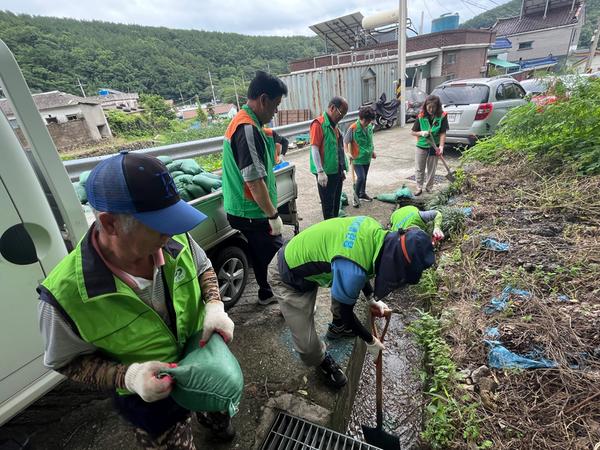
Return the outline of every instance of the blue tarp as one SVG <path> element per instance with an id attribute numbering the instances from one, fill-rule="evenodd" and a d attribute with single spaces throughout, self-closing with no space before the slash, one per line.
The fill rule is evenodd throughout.
<path id="1" fill-rule="evenodd" d="M 495 42 L 491 45 L 491 50 L 506 49 L 512 48 L 512 42 L 507 38 L 502 37 L 500 38 L 496 38 Z"/>
<path id="2" fill-rule="evenodd" d="M 520 64 L 521 69 L 533 69 L 539 67 L 549 67 L 557 64 L 558 60 L 555 56 L 548 56 L 547 57 L 537 58 L 527 60 L 523 60 L 519 61 L 519 66 Z"/>
<path id="3" fill-rule="evenodd" d="M 497 369 L 510 369 L 551 368 L 557 367 L 557 363 L 545 358 L 534 359 L 519 355 L 509 350 L 498 341 L 485 340 L 484 342 L 490 347 L 488 355 L 488 363 L 489 367 Z"/>
<path id="4" fill-rule="evenodd" d="M 481 241 L 481 245 L 485 248 L 493 251 L 500 252 L 508 252 L 509 250 L 509 244 L 507 243 L 503 243 L 496 240 L 488 237 Z"/>
<path id="5" fill-rule="evenodd" d="M 531 297 L 531 293 L 528 291 L 516 289 L 510 286 L 506 286 L 503 290 L 500 296 L 492 298 L 489 304 L 485 306 L 484 311 L 487 314 L 491 314 L 495 312 L 503 311 L 507 306 L 511 295 L 515 295 L 523 298 L 527 298 Z"/>

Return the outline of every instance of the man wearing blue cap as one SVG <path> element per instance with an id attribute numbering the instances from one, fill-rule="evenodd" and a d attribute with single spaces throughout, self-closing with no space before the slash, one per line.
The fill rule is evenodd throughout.
<path id="1" fill-rule="evenodd" d="M 190 412 L 180 407 L 169 397 L 173 382 L 170 376 L 158 377 L 159 372 L 179 360 L 186 342 L 196 331 L 203 330 L 202 341 L 206 342 L 215 331 L 227 342 L 232 341 L 234 325 L 226 313 L 220 298 L 217 277 L 205 253 L 187 232 L 205 220 L 206 216 L 182 200 L 166 167 L 156 158 L 142 154 L 122 152 L 101 162 L 92 171 L 86 183 L 87 196 L 97 218 L 77 247 L 58 264 L 40 286 L 39 321 L 45 345 L 44 364 L 70 378 L 99 388 L 115 390 L 115 406 L 119 413 L 135 426 L 137 439 L 144 448 L 194 449 Z M 228 415 L 219 413 L 197 413 L 198 420 L 211 429 L 217 438 L 232 439 L 235 434 Z"/>

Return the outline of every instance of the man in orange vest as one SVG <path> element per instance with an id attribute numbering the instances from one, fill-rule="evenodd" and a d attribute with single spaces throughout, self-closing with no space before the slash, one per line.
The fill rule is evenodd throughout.
<path id="1" fill-rule="evenodd" d="M 262 71 L 258 71 L 248 87 L 247 102 L 229 124 L 225 134 L 223 153 L 223 187 L 224 207 L 229 222 L 232 227 L 241 231 L 247 239 L 249 254 L 259 288 L 258 293 L 258 304 L 267 305 L 276 301 L 267 279 L 267 268 L 271 260 L 283 243 L 282 235 L 283 223 L 278 213 L 276 184 L 273 169 L 275 157 L 275 144 L 272 130 L 262 127 L 271 121 L 283 96 L 288 92 L 286 85 L 279 78 Z"/>

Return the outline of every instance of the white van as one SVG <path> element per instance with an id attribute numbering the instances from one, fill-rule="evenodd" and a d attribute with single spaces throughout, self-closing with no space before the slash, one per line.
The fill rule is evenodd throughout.
<path id="1" fill-rule="evenodd" d="M 43 366 L 43 347 L 37 321 L 37 286 L 83 235 L 87 228 L 85 217 L 62 163 L 56 156 L 56 149 L 36 107 L 14 57 L 4 43 L 0 39 L 0 86 L 9 101 L 28 144 L 22 146 L 5 115 L 0 112 L 0 238 L 0 343 L 0 426 L 63 379 L 58 373 L 49 370 Z M 66 176 L 50 177 L 43 171 L 63 172 Z M 43 187 L 39 179 L 51 180 Z M 58 199 L 51 204 L 42 199 Z M 40 178 L 35 174 L 40 170 Z"/>

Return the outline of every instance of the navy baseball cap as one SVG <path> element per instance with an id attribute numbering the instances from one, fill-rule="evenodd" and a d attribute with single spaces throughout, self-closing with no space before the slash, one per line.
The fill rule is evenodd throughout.
<path id="1" fill-rule="evenodd" d="M 146 226 L 162 234 L 173 235 L 184 233 L 192 229 L 205 220 L 207 216 L 181 199 L 174 182 L 165 165 L 157 158 L 142 154 L 123 151 L 119 154 L 102 161 L 91 171 L 86 183 L 86 190 L 88 201 L 95 210 L 120 214 L 131 214 Z"/>

